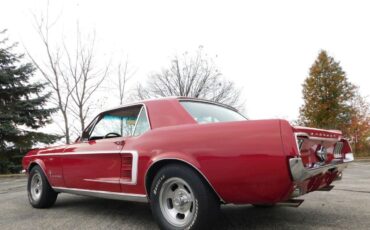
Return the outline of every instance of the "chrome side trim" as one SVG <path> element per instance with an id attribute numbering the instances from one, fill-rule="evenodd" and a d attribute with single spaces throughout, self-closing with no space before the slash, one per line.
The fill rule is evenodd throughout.
<path id="1" fill-rule="evenodd" d="M 53 189 L 57 192 L 61 192 L 73 194 L 86 196 L 90 196 L 102 198 L 111 199 L 128 201 L 141 202 L 148 202 L 147 196 L 144 194 L 135 194 L 127 193 L 111 192 L 94 190 L 82 189 L 73 188 L 59 187 L 53 187 Z"/>
<path id="2" fill-rule="evenodd" d="M 155 164 L 165 160 L 174 160 L 182 162 L 190 166 L 194 169 L 205 179 L 222 203 L 226 203 L 218 193 L 208 179 L 199 169 L 192 164 L 184 160 L 177 158 L 164 158 L 166 159 L 161 159 L 152 163 L 148 168 L 145 174 L 144 179 L 144 185 L 146 185 L 147 177 L 149 175 L 147 175 L 150 170 Z M 149 193 L 150 188 L 145 187 L 146 192 L 148 195 L 149 197 L 150 191 Z"/>
<path id="3" fill-rule="evenodd" d="M 120 184 L 135 185 L 136 185 L 137 181 L 138 167 L 138 152 L 135 150 L 115 150 L 111 151 L 106 150 L 108 151 L 95 151 L 77 152 L 55 153 L 41 154 L 37 154 L 37 156 L 61 156 L 82 155 L 93 155 L 100 154 L 98 155 L 105 154 L 131 154 L 133 158 L 132 161 L 131 181 L 121 181 L 120 179 Z M 101 181 L 96 180 L 96 182 L 111 183 L 113 182 L 109 181 L 111 182 L 103 181 L 99 180 Z"/>
<path id="4" fill-rule="evenodd" d="M 84 181 L 93 182 L 106 183 L 115 184 L 119 184 L 120 182 L 120 178 L 113 178 L 115 179 L 109 178 L 98 178 L 94 179 L 83 179 Z"/>
<path id="5" fill-rule="evenodd" d="M 296 134 L 295 132 L 296 139 L 299 136 L 304 136 L 308 138 L 308 139 L 315 140 L 331 141 L 335 142 L 334 141 L 336 142 L 341 140 L 339 139 L 341 138 L 337 138 L 323 137 L 325 136 L 321 137 L 313 137 L 307 134 L 308 133 L 301 132 L 297 132 Z"/>
<path id="6" fill-rule="evenodd" d="M 299 129 L 305 129 L 309 128 L 309 130 L 320 131 L 322 131 L 327 132 L 327 131 L 336 133 L 337 134 L 341 135 L 343 133 L 339 130 L 332 130 L 334 129 L 328 130 L 322 129 L 309 127 L 301 126 L 294 126 L 294 128 Z"/>
<path id="7" fill-rule="evenodd" d="M 353 154 L 351 153 L 347 153 L 345 159 L 341 160 L 333 160 L 332 163 L 314 168 L 310 168 L 310 169 L 305 168 L 301 158 L 293 158 L 289 159 L 289 165 L 291 174 L 294 182 L 302 182 L 314 176 L 325 173 L 332 170 L 337 170 L 338 172 L 342 172 L 344 168 L 346 168 L 349 162 L 353 161 Z"/>
<path id="8" fill-rule="evenodd" d="M 132 156 L 132 166 L 131 177 L 131 181 L 126 182 L 121 180 L 120 179 L 120 184 L 135 185 L 137 184 L 138 165 L 138 152 L 136 151 L 130 150 L 132 151 L 126 151 L 124 150 L 120 153 L 123 154 L 131 154 Z"/>
<path id="9" fill-rule="evenodd" d="M 205 103 L 216 105 L 229 109 L 240 114 L 241 115 L 237 109 L 231 106 L 217 102 L 204 99 L 196 98 L 185 97 L 177 96 L 179 97 L 175 97 L 179 102 L 184 101 L 189 101 Z M 244 117 L 243 114 L 242 116 Z"/>
<path id="10" fill-rule="evenodd" d="M 86 155 L 103 154 L 120 154 L 121 152 L 121 150 L 109 150 L 105 151 L 89 151 L 71 152 L 64 152 L 48 153 L 44 154 L 40 153 L 37 154 L 37 156 L 60 156 L 77 155 Z"/>

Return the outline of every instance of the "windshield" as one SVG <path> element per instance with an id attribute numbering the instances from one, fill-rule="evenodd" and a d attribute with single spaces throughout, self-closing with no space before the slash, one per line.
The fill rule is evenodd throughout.
<path id="1" fill-rule="evenodd" d="M 199 123 L 210 123 L 221 122 L 240 121 L 245 120 L 247 119 L 237 112 L 222 106 L 217 105 L 209 103 L 189 101 L 180 101 L 180 103 L 191 116 Z"/>

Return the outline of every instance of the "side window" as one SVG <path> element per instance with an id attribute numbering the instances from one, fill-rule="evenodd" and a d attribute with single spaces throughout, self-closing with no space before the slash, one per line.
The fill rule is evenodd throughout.
<path id="1" fill-rule="evenodd" d="M 89 140 L 93 140 L 106 138 L 121 137 L 126 137 L 131 136 L 134 130 L 136 122 L 138 118 L 142 105 L 138 106 L 135 106 L 106 112 L 102 114 L 92 131 Z"/>
<path id="2" fill-rule="evenodd" d="M 137 123 L 135 129 L 133 137 L 134 136 L 138 136 L 144 133 L 149 130 L 150 130 L 150 126 L 146 112 L 146 111 L 145 107 L 142 107 Z"/>

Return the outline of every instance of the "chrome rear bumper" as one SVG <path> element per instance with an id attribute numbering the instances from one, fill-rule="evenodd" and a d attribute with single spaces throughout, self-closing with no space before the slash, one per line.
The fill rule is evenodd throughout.
<path id="1" fill-rule="evenodd" d="M 315 168 L 306 169 L 304 166 L 301 158 L 293 158 L 289 159 L 289 165 L 292 178 L 294 182 L 302 182 L 309 178 L 310 178 L 317 175 L 324 174 L 329 171 L 336 171 L 340 172 L 344 170 L 343 169 L 347 167 L 348 163 L 354 160 L 353 154 L 352 153 L 348 153 L 346 154 L 345 155 L 345 159 L 337 160 L 333 160 L 332 163 L 322 166 Z"/>

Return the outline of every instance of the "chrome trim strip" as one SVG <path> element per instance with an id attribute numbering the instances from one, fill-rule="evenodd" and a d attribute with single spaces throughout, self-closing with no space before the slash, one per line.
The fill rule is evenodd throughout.
<path id="1" fill-rule="evenodd" d="M 72 152 L 65 152 L 47 153 L 45 154 L 39 153 L 35 156 L 60 156 L 77 155 L 86 155 L 103 154 L 120 154 L 121 152 L 121 150 L 107 150 L 105 151 L 90 151 Z"/>
<path id="2" fill-rule="evenodd" d="M 184 101 L 189 101 L 205 103 L 216 105 L 229 109 L 240 114 L 241 115 L 237 109 L 231 106 L 217 102 L 204 99 L 196 98 L 184 97 L 178 96 L 180 97 L 175 97 L 176 100 L 177 98 L 179 102 Z M 242 116 L 244 117 L 243 114 Z M 165 97 L 164 99 L 166 99 Z"/>
<path id="3" fill-rule="evenodd" d="M 353 155 L 352 153 L 347 153 L 345 159 L 343 160 L 333 160 L 332 163 L 315 168 L 311 168 L 309 169 L 305 168 L 301 158 L 293 158 L 289 159 L 289 165 L 291 174 L 294 182 L 301 182 L 305 181 L 305 180 L 317 175 L 326 173 L 328 171 L 332 170 L 336 170 L 340 172 L 345 168 L 346 168 L 349 162 L 353 161 Z M 347 154 L 348 154 L 348 158 L 347 159 Z"/>
<path id="4" fill-rule="evenodd" d="M 306 133 L 302 132 L 299 132 L 295 133 L 296 137 L 299 136 L 305 136 L 309 139 L 314 140 L 332 141 L 336 141 L 334 142 L 340 141 L 340 138 L 335 138 L 319 137 L 315 137 L 311 136 Z"/>
<path id="5" fill-rule="evenodd" d="M 164 158 L 166 159 L 161 159 L 152 163 L 147 169 L 147 170 L 144 177 L 144 186 L 145 184 L 146 185 L 147 175 L 148 171 L 149 172 L 153 165 L 161 161 L 168 160 L 175 160 L 180 161 L 190 166 L 196 170 L 207 182 L 218 197 L 222 203 L 226 203 L 218 193 L 208 179 L 199 169 L 192 164 L 184 160 L 177 158 Z M 150 191 L 149 193 L 150 188 L 146 188 L 146 187 L 145 185 L 146 193 L 148 194 L 149 197 Z"/>
<path id="6" fill-rule="evenodd" d="M 148 202 L 147 196 L 144 194 L 121 193 L 117 192 L 111 192 L 94 190 L 82 189 L 73 188 L 59 187 L 51 187 L 57 192 L 62 192 L 86 196 L 90 196 L 109 199 L 122 200 L 126 201 L 143 202 Z"/>
<path id="7" fill-rule="evenodd" d="M 132 164 L 131 177 L 131 181 L 126 182 L 121 180 L 120 179 L 120 184 L 135 185 L 137 184 L 138 165 L 138 152 L 136 151 L 125 151 L 125 150 L 120 153 L 122 154 L 131 154 L 132 156 Z"/>
<path id="8" fill-rule="evenodd" d="M 120 184 L 135 185 L 136 185 L 137 181 L 138 167 L 138 152 L 135 150 L 116 150 L 110 151 L 112 150 L 108 150 L 106 151 L 92 151 L 78 152 L 54 153 L 41 154 L 37 154 L 37 156 L 67 156 L 78 155 L 82 155 L 111 154 L 131 154 L 133 158 L 132 161 L 131 181 L 126 182 L 120 180 Z M 108 183 L 110 182 L 102 181 L 98 182 Z"/>
<path id="9" fill-rule="evenodd" d="M 307 127 L 303 126 L 294 126 L 295 129 L 307 129 L 315 131 L 330 132 L 335 133 L 341 135 L 342 135 L 342 132 L 339 130 L 328 130 L 316 128 Z"/>
<path id="10" fill-rule="evenodd" d="M 109 109 L 104 112 L 115 110 L 126 107 L 128 107 L 141 104 L 145 105 L 145 102 L 152 101 L 160 100 L 173 99 L 177 99 L 178 101 L 182 100 L 195 101 L 208 103 L 217 105 L 228 108 L 234 111 L 239 112 L 237 109 L 231 106 L 217 102 L 204 99 L 188 97 L 180 96 L 171 96 L 167 97 L 162 97 L 150 99 L 148 99 L 136 102 L 131 103 L 123 104 L 120 106 Z"/>
<path id="11" fill-rule="evenodd" d="M 106 183 L 115 184 L 119 184 L 120 182 L 119 183 L 120 178 L 115 179 L 109 178 L 98 178 L 94 179 L 83 179 L 84 181 L 93 182 Z"/>

